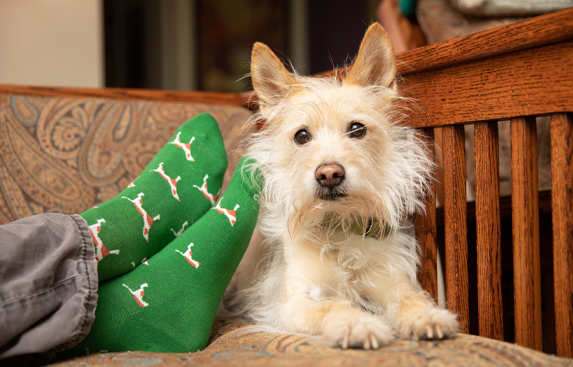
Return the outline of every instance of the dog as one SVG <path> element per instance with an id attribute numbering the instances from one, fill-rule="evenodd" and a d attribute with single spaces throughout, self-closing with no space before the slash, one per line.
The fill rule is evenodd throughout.
<path id="1" fill-rule="evenodd" d="M 404 127 L 397 87 L 396 59 L 388 36 L 380 25 L 374 23 L 366 32 L 353 66 L 341 75 L 322 78 L 300 76 L 289 72 L 273 52 L 264 44 L 256 43 L 252 50 L 251 75 L 254 89 L 259 99 L 259 110 L 251 121 L 264 124 L 263 128 L 246 140 L 243 152 L 257 161 L 250 169 L 259 169 L 264 180 L 260 198 L 260 213 L 255 233 L 225 295 L 224 304 L 227 311 L 282 332 L 315 335 L 331 347 L 376 349 L 393 341 L 393 330 L 402 337 L 415 340 L 454 337 L 458 329 L 457 316 L 437 306 L 417 282 L 418 252 L 411 219 L 413 213 L 421 211 L 432 173 L 433 164 L 428 158 L 424 147 L 409 128 Z"/>

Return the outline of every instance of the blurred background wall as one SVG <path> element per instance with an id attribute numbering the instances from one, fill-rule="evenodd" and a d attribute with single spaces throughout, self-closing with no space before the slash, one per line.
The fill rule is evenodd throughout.
<path id="1" fill-rule="evenodd" d="M 250 89 L 250 80 L 244 77 L 249 71 L 250 52 L 254 41 L 267 43 L 285 63 L 288 59 L 300 74 L 318 73 L 342 65 L 355 55 L 365 30 L 375 19 L 375 9 L 379 0 L 67 0 L 0 0 L 0 83 L 15 84 L 90 87 L 110 87 L 221 91 L 242 91 Z"/>
<path id="2" fill-rule="evenodd" d="M 0 83 L 89 87 L 100 87 L 104 86 L 103 18 L 102 0 L 0 0 Z"/>
<path id="3" fill-rule="evenodd" d="M 123 0 L 104 0 L 105 45 L 106 63 L 106 85 L 116 87 L 138 87 L 168 89 L 220 91 L 243 91 L 251 88 L 248 78 L 240 79 L 249 72 L 250 53 L 253 43 L 257 41 L 265 43 L 278 54 L 281 59 L 288 60 L 299 73 L 306 74 L 328 70 L 347 61 L 349 55 L 355 54 L 365 29 L 375 18 L 375 9 L 379 0 L 357 0 L 352 2 L 340 0 Z"/>

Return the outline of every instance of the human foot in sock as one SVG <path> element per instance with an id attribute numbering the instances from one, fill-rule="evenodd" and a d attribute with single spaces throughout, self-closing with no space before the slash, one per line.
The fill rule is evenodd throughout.
<path id="1" fill-rule="evenodd" d="M 192 352 L 203 349 L 206 345 L 218 306 L 225 290 L 246 249 L 255 226 L 259 210 L 258 193 L 249 171 L 242 172 L 247 160 L 242 158 L 227 190 L 216 206 L 181 235 L 154 256 L 148 260 L 148 266 L 139 266 L 133 271 L 100 285 L 95 321 L 88 336 L 77 346 L 68 351 L 64 351 L 60 358 L 89 353 L 109 351 Z"/>
<path id="2" fill-rule="evenodd" d="M 157 252 L 172 240 L 188 226 L 194 223 L 212 206 L 211 201 L 218 194 L 227 165 L 227 158 L 221 134 L 214 118 L 207 114 L 201 114 L 192 119 L 179 128 L 173 137 L 156 155 L 138 178 L 115 198 L 81 214 L 88 224 L 96 249 L 96 261 L 98 261 L 98 276 L 100 282 L 110 278 L 130 271 Z"/>

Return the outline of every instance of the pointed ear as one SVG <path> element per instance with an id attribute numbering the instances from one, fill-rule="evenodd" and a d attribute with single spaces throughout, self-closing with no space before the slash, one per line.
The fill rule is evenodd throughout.
<path id="1" fill-rule="evenodd" d="M 378 23 L 374 23 L 368 28 L 363 39 L 357 56 L 350 72 L 344 82 L 346 84 L 353 84 L 363 86 L 370 86 L 377 85 L 391 88 L 395 88 L 396 68 L 396 62 L 395 55 L 390 40 L 382 26 Z"/>
<path id="2" fill-rule="evenodd" d="M 298 85 L 297 81 L 285 67 L 275 54 L 264 44 L 256 42 L 254 45 L 251 58 L 251 77 L 254 89 L 259 99 L 269 105 L 275 105 L 282 101 L 288 94 L 292 92 L 292 88 Z"/>

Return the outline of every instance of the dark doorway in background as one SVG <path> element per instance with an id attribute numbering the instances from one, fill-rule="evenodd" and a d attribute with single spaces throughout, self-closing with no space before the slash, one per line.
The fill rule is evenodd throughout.
<path id="1" fill-rule="evenodd" d="M 302 75 L 318 73 L 349 62 L 356 53 L 364 32 L 373 19 L 373 10 L 379 0 L 362 0 L 350 2 L 339 0 L 104 0 L 104 12 L 106 87 L 217 91 L 222 92 L 241 92 L 251 88 L 250 80 L 244 77 L 249 71 L 250 53 L 254 42 L 265 42 L 282 60 L 290 62 Z"/>

